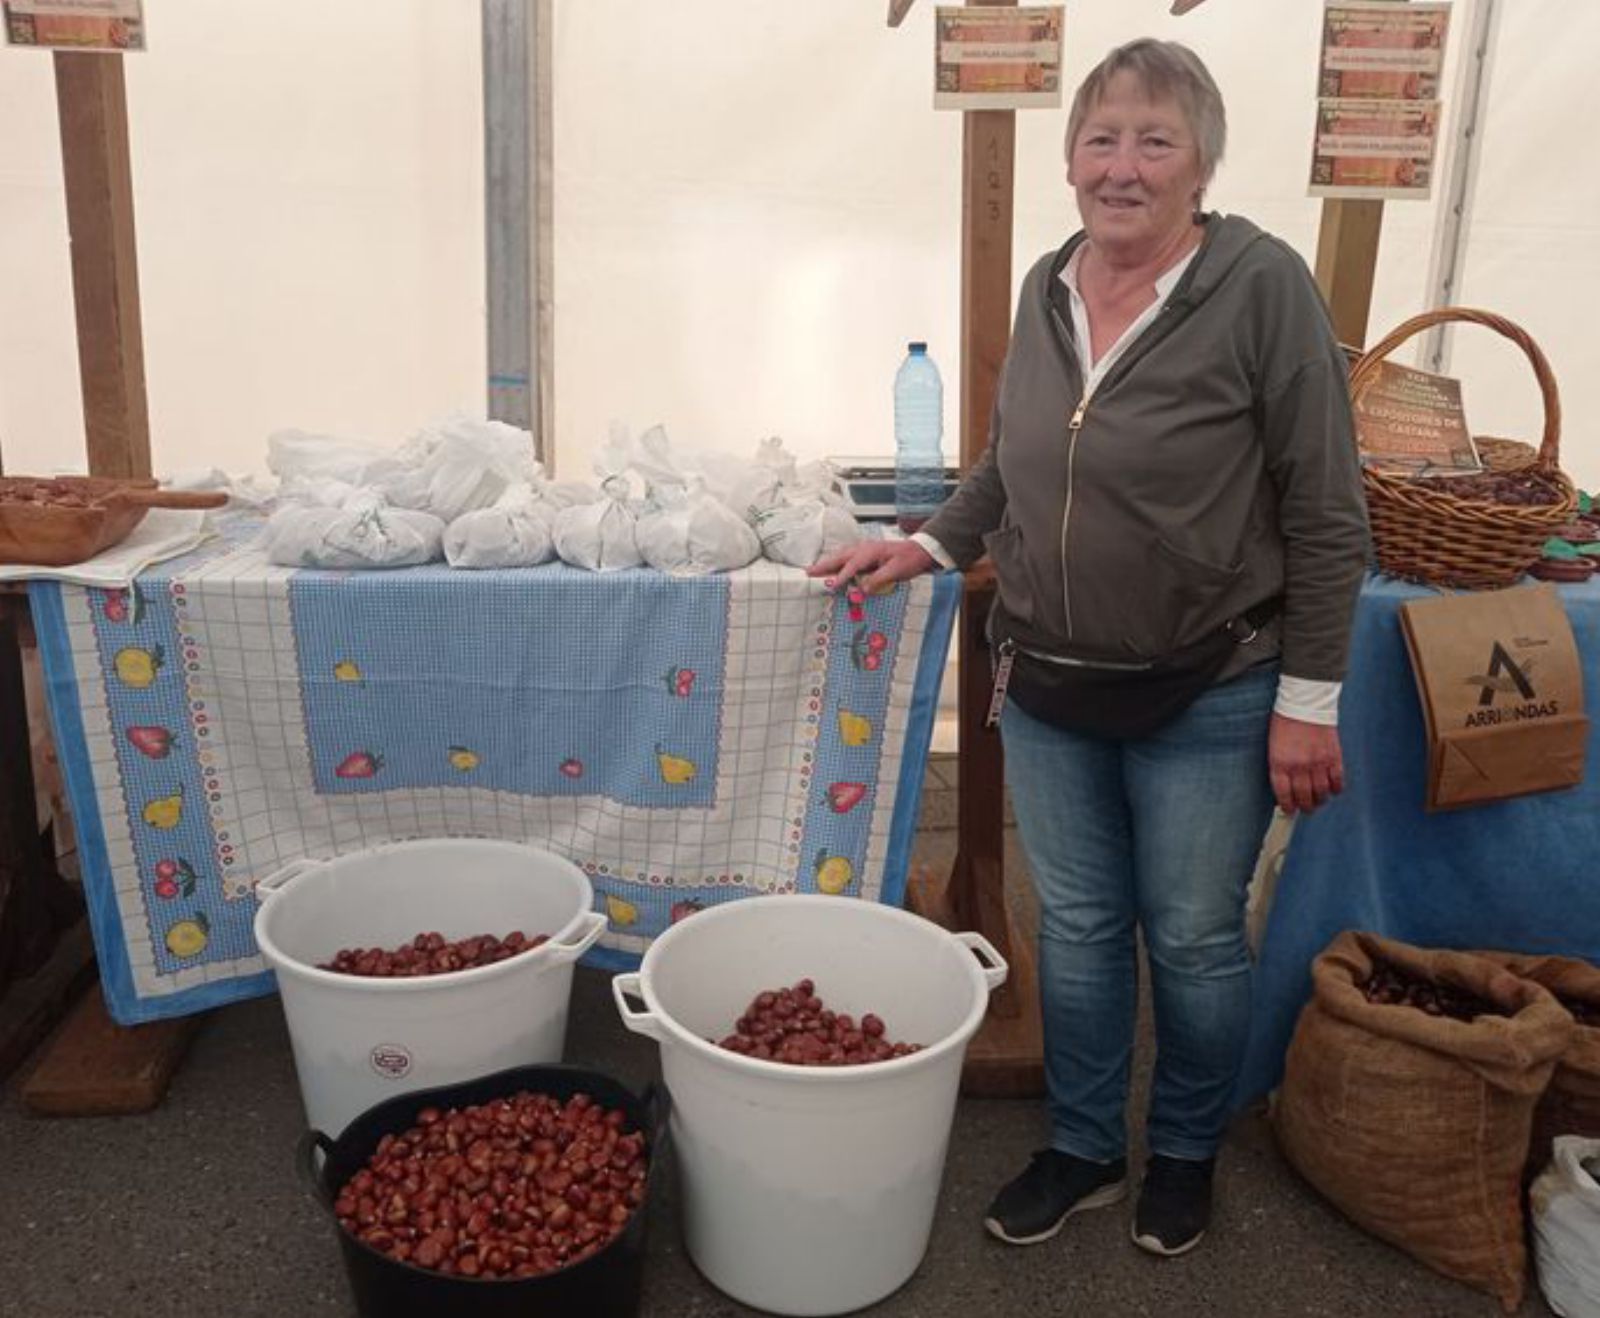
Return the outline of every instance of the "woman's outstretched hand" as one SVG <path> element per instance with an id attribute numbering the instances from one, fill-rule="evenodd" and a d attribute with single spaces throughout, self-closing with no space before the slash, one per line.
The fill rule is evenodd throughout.
<path id="1" fill-rule="evenodd" d="M 826 584 L 831 590 L 853 581 L 868 593 L 938 568 L 937 562 L 921 545 L 909 540 L 884 541 L 863 540 L 847 549 L 821 558 L 807 570 L 807 576 L 827 578 Z"/>

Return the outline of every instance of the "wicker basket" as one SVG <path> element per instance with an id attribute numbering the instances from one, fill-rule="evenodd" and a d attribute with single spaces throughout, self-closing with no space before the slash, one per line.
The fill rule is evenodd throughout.
<path id="1" fill-rule="evenodd" d="M 1362 356 L 1349 377 L 1352 396 L 1394 349 L 1420 331 L 1442 323 L 1463 322 L 1490 327 L 1518 345 L 1530 360 L 1544 404 L 1544 431 L 1538 450 L 1518 441 L 1479 437 L 1476 442 L 1487 468 L 1510 473 L 1534 467 L 1560 489 L 1559 499 L 1549 504 L 1518 506 L 1461 497 L 1451 491 L 1451 482 L 1363 467 L 1363 480 L 1379 568 L 1390 575 L 1427 584 L 1474 589 L 1498 588 L 1514 584 L 1541 556 L 1543 544 L 1559 526 L 1571 519 L 1577 506 L 1576 490 L 1559 468 L 1560 407 L 1557 386 L 1544 354 L 1524 330 L 1499 315 L 1465 308 L 1441 308 L 1407 320 Z"/>

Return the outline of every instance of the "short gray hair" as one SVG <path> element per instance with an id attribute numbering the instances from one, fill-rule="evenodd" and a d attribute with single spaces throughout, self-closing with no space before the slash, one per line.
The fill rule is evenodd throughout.
<path id="1" fill-rule="evenodd" d="M 1226 117 L 1222 97 L 1206 66 L 1192 50 L 1179 43 L 1144 37 L 1113 49 L 1078 87 L 1069 114 L 1065 149 L 1069 160 L 1082 123 L 1103 98 L 1110 80 L 1123 71 L 1133 74 L 1150 100 L 1175 99 L 1195 137 L 1203 183 L 1208 184 L 1223 156 L 1226 138 Z"/>

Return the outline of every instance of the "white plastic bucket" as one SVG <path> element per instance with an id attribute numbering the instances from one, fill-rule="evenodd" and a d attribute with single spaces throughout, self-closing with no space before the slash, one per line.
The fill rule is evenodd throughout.
<path id="1" fill-rule="evenodd" d="M 512 1067 L 560 1061 L 564 1043 L 573 963 L 600 937 L 607 919 L 593 910 L 593 890 L 583 871 L 560 857 L 516 843 L 476 839 L 438 839 L 387 845 L 328 860 L 299 860 L 258 882 L 254 937 L 277 977 L 309 1125 L 335 1137 L 365 1109 L 403 1092 L 463 1081 Z M 397 947 L 428 930 L 452 940 L 487 933 L 502 936 L 515 929 L 550 940 L 532 951 L 488 966 L 437 975 L 390 979 L 354 976 L 318 969 L 344 947 Z"/>
<path id="2" fill-rule="evenodd" d="M 907 912 L 851 898 L 787 894 L 744 899 L 695 913 L 656 938 L 637 973 L 616 976 L 612 989 L 626 1026 L 659 1041 L 664 1077 L 672 1098 L 671 1134 L 680 1161 L 685 1239 L 692 1261 L 715 1286 L 745 1304 L 783 1315 L 830 1315 L 862 1308 L 893 1292 L 913 1274 L 927 1248 L 967 1042 L 983 1020 L 990 991 L 1004 981 L 1008 968 L 990 944 L 975 933 L 954 934 Z M 883 1016 L 892 1038 L 927 1045 L 909 1057 L 855 1067 L 798 1067 L 733 1054 L 707 1041 L 724 1037 L 755 994 L 808 977 L 831 1010 Z"/>

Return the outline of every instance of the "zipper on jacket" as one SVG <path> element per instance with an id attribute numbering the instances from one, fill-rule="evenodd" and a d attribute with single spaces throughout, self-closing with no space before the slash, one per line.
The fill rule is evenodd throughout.
<path id="1" fill-rule="evenodd" d="M 1060 535 L 1060 550 L 1063 584 L 1063 602 L 1067 640 L 1073 640 L 1073 628 L 1069 574 L 1067 558 L 1067 538 L 1073 498 L 1073 481 L 1077 439 L 1090 401 L 1087 394 L 1081 398 L 1068 422 L 1068 440 L 1066 486 Z"/>

